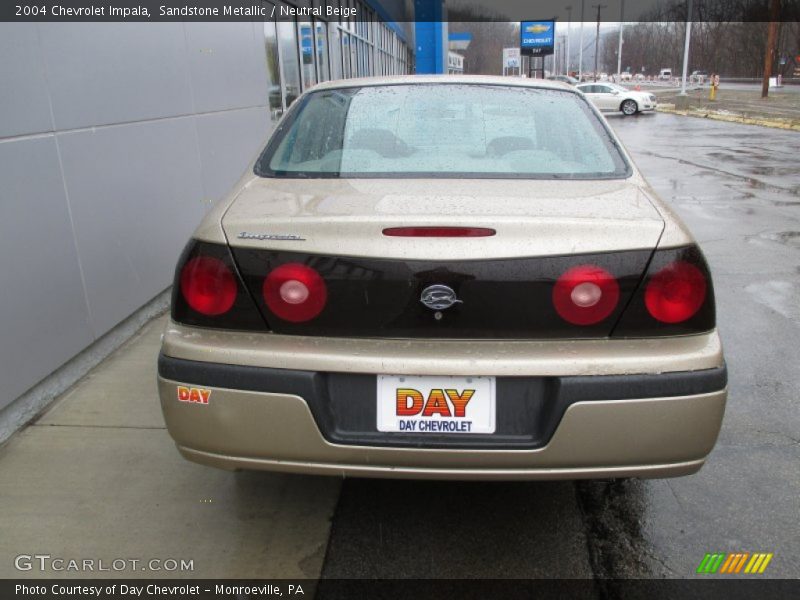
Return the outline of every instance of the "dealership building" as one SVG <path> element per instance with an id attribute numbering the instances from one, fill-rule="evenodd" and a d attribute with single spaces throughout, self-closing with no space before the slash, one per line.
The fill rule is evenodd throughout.
<path id="1" fill-rule="evenodd" d="M 446 73 L 462 66 L 449 57 L 446 9 L 443 0 L 338 0 L 340 8 L 355 8 L 358 20 L 325 19 L 310 15 L 267 22 L 21 22 L 0 24 L 0 205 L 0 312 L 0 442 L 135 331 L 146 320 L 166 307 L 175 264 L 181 249 L 205 213 L 239 178 L 284 111 L 301 93 L 317 83 L 331 79 L 414 73 Z M 320 0 L 308 0 L 297 5 L 276 1 L 276 6 L 315 7 Z"/>

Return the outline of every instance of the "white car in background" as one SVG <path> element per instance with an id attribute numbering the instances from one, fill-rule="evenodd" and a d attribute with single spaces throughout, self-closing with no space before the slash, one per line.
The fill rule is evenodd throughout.
<path id="1" fill-rule="evenodd" d="M 631 90 L 616 84 L 604 82 L 597 82 L 593 83 L 584 83 L 576 86 L 579 91 L 583 92 L 590 101 L 601 111 L 620 112 L 627 116 L 634 115 L 640 112 L 654 111 L 657 104 L 656 96 L 650 93 Z"/>

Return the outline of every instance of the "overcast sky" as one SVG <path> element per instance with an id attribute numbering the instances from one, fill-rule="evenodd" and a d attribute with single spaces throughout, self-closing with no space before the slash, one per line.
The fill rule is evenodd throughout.
<path id="1" fill-rule="evenodd" d="M 564 22 L 569 21 L 567 7 L 572 6 L 571 20 L 576 23 L 580 21 L 581 7 L 581 0 L 447 0 L 447 7 L 469 6 L 485 8 L 489 12 L 505 14 L 509 21 L 530 20 L 546 20 L 554 18 Z M 596 22 L 597 10 L 592 7 L 600 3 L 606 6 L 601 12 L 601 20 L 612 20 L 619 21 L 621 0 L 584 0 L 584 22 Z M 669 0 L 625 0 L 624 20 L 632 21 L 658 4 L 663 5 L 670 4 Z M 676 4 L 683 4 L 685 0 L 671 0 Z"/>

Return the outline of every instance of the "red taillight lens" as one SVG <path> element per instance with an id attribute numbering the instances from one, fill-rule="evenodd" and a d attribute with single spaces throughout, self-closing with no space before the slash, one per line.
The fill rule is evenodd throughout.
<path id="1" fill-rule="evenodd" d="M 687 320 L 696 314 L 705 301 L 707 290 L 707 284 L 705 276 L 696 266 L 684 261 L 676 261 L 668 265 L 656 273 L 648 282 L 645 292 L 645 304 L 651 316 L 664 323 L 679 323 Z"/>
<path id="2" fill-rule="evenodd" d="M 496 235 L 496 230 L 488 228 L 470 227 L 397 227 L 393 228 L 387 228 L 382 231 L 385 236 L 398 237 L 487 237 Z"/>
<path id="3" fill-rule="evenodd" d="M 572 268 L 567 271 L 557 280 L 553 290 L 553 303 L 557 312 L 565 321 L 577 325 L 592 325 L 598 323 L 609 316 L 614 311 L 619 299 L 619 285 L 615 278 L 607 271 L 595 265 L 581 265 Z"/>
<path id="4" fill-rule="evenodd" d="M 318 316 L 325 306 L 327 299 L 327 289 L 323 279 L 315 269 L 299 263 L 288 263 L 280 266 L 271 271 L 264 281 L 262 292 L 264 300 L 268 308 L 277 316 L 286 321 L 298 323 L 308 321 Z"/>
<path id="5" fill-rule="evenodd" d="M 181 292 L 188 305 L 197 312 L 207 316 L 215 316 L 223 314 L 230 310 L 236 300 L 237 292 L 237 285 L 233 274 L 227 265 L 220 259 L 207 256 L 197 256 L 186 263 L 181 272 L 180 281 Z"/>

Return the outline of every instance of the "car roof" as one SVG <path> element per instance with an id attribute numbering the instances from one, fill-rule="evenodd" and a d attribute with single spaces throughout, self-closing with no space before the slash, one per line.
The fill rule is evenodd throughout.
<path id="1" fill-rule="evenodd" d="M 330 81 L 318 84 L 309 89 L 313 91 L 355 87 L 370 87 L 409 84 L 479 84 L 512 87 L 518 87 L 574 91 L 573 87 L 561 81 L 535 79 L 516 77 L 467 75 L 404 75 L 404 76 L 370 77 Z"/>

